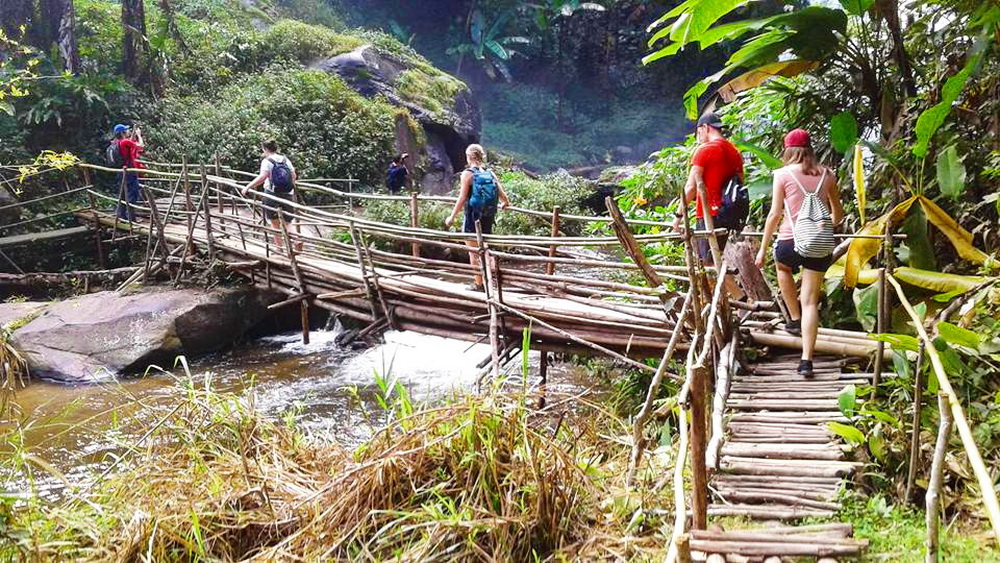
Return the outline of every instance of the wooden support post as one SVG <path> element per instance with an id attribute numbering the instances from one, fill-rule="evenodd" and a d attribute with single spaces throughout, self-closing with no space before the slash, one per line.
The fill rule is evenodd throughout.
<path id="1" fill-rule="evenodd" d="M 539 397 L 538 408 L 540 409 L 545 407 L 546 403 L 546 393 L 548 378 L 549 354 L 548 350 L 544 348 L 540 350 L 539 359 L 539 375 L 540 379 L 539 390 Z"/>
<path id="2" fill-rule="evenodd" d="M 93 193 L 88 190 L 88 200 L 94 226 L 95 240 L 98 262 L 101 269 L 107 269 L 107 262 L 104 253 L 101 231 L 101 225 L 97 211 L 96 199 Z M 85 178 L 85 182 L 89 175 L 84 168 Z"/>
<path id="3" fill-rule="evenodd" d="M 493 269 L 487 264 L 488 256 L 480 221 L 477 220 L 475 224 L 478 244 L 478 254 L 484 274 L 484 290 L 486 295 L 490 318 L 489 335 L 492 353 L 492 366 L 490 370 L 495 381 L 500 375 L 500 356 L 502 352 L 502 346 L 499 334 L 499 316 L 496 303 L 500 303 L 497 296 L 498 288 Z"/>
<path id="4" fill-rule="evenodd" d="M 143 190 L 149 203 L 150 211 L 150 232 L 155 234 L 157 241 L 156 247 L 159 248 L 162 254 L 161 259 L 161 263 L 165 266 L 166 260 L 169 250 L 166 242 L 163 225 L 160 219 L 158 208 L 147 187 L 143 186 Z M 146 259 L 151 259 L 151 256 Z"/>
<path id="5" fill-rule="evenodd" d="M 309 305 L 308 300 L 302 300 L 300 304 L 302 331 L 302 343 L 307 346 L 310 342 L 310 330 Z"/>
<path id="6" fill-rule="evenodd" d="M 876 330 L 880 334 L 886 333 L 888 318 L 890 311 L 889 303 L 890 297 L 886 281 L 886 275 L 892 275 L 893 269 L 893 240 L 889 226 L 887 225 L 884 232 L 882 248 L 883 267 L 879 271 L 878 283 L 877 324 Z M 873 372 L 872 399 L 877 398 L 879 388 L 884 367 L 884 357 L 885 343 L 881 340 L 876 343 L 876 357 Z"/>
<path id="7" fill-rule="evenodd" d="M 692 502 L 692 528 L 702 530 L 707 528 L 707 512 L 709 496 L 706 461 L 707 435 L 707 415 L 706 402 L 708 390 L 707 382 L 708 378 L 707 368 L 698 365 L 692 371 L 691 392 L 690 396 L 691 410 L 691 440 Z"/>
<path id="8" fill-rule="evenodd" d="M 948 394 L 940 393 L 938 397 L 940 420 L 928 488 L 925 499 L 926 509 L 926 563 L 938 563 L 940 498 L 942 488 L 943 472 L 948 439 L 951 430 L 952 418 Z"/>
<path id="9" fill-rule="evenodd" d="M 411 227 L 415 229 L 419 227 L 419 216 L 418 193 L 414 191 L 411 195 L 410 208 L 410 221 Z M 413 257 L 419 258 L 421 254 L 421 246 L 419 242 L 413 241 L 411 244 L 411 253 Z"/>
<path id="10" fill-rule="evenodd" d="M 188 213 L 188 228 L 186 240 L 179 265 L 177 273 L 174 279 L 174 285 L 179 284 L 188 255 L 193 254 L 197 250 L 195 245 L 193 236 L 196 223 L 196 216 L 193 221 Z M 203 190 L 198 202 L 197 207 L 192 207 L 192 209 L 201 209 L 204 203 L 205 193 Z"/>
<path id="11" fill-rule="evenodd" d="M 677 546 L 677 563 L 692 563 L 692 558 L 690 546 L 690 536 L 687 534 L 682 534 L 677 540 L 676 544 Z"/>
<path id="12" fill-rule="evenodd" d="M 215 257 L 215 248 L 212 230 L 210 197 L 206 195 L 210 192 L 206 171 L 204 164 L 200 164 L 200 176 L 202 191 L 202 207 L 205 217 L 205 224 L 207 244 L 209 253 L 209 262 L 214 261 Z"/>
<path id="13" fill-rule="evenodd" d="M 221 165 L 219 156 L 217 152 L 213 154 L 214 160 L 214 175 L 217 177 L 221 177 L 222 173 Z M 217 195 L 218 199 L 217 204 L 217 209 L 221 216 L 224 211 L 221 188 L 220 188 Z M 224 221 L 220 217 L 220 222 Z"/>
<path id="14" fill-rule="evenodd" d="M 560 206 L 555 206 L 552 212 L 551 229 L 550 233 L 552 238 L 558 237 L 560 232 L 560 224 L 561 220 L 560 216 L 561 210 Z M 550 261 L 546 266 L 546 274 L 552 276 L 555 272 L 555 263 Z M 549 247 L 549 258 L 555 258 L 557 253 L 557 245 L 554 244 Z"/>
<path id="15" fill-rule="evenodd" d="M 923 361 L 925 353 L 925 344 L 921 342 L 919 348 L 914 377 L 914 391 L 913 395 L 914 407 L 911 425 L 911 437 L 908 470 L 904 499 L 907 503 L 912 502 L 914 485 L 920 458 L 920 438 L 923 392 Z"/>
<path id="16" fill-rule="evenodd" d="M 125 197 L 126 173 L 122 169 L 121 176 L 121 180 L 119 183 L 118 199 L 114 210 L 115 216 L 112 235 L 112 242 L 116 241 L 118 230 L 118 225 L 120 218 L 120 212 L 123 208 L 123 204 Z M 128 215 L 128 211 L 126 207 L 125 210 L 126 218 Z"/>
<path id="17" fill-rule="evenodd" d="M 309 292 L 296 258 L 295 253 L 292 249 L 292 244 L 286 222 L 283 209 L 278 208 L 278 215 L 280 227 L 284 240 L 284 247 L 298 287 L 297 288 L 301 295 L 308 295 Z M 307 297 L 301 301 L 302 340 L 303 344 L 309 344 L 310 338 L 309 305 Z"/>
<path id="18" fill-rule="evenodd" d="M 356 256 L 361 273 L 362 282 L 365 292 L 366 298 L 370 306 L 372 318 L 376 320 L 380 319 L 375 301 L 375 296 L 369 281 L 364 257 L 362 253 L 358 234 L 353 221 L 348 221 L 348 229 L 354 249 L 355 247 Z"/>
<path id="19" fill-rule="evenodd" d="M 710 211 L 709 200 L 707 196 L 707 191 L 704 182 L 698 182 L 697 188 L 698 196 L 701 200 L 703 204 L 703 220 L 706 231 L 709 231 L 708 239 L 714 265 L 720 264 L 722 260 L 722 255 L 715 231 L 714 219 Z"/>

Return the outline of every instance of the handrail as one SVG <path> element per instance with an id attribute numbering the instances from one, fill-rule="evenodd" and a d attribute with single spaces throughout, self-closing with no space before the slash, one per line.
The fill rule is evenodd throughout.
<path id="1" fill-rule="evenodd" d="M 1000 507 L 994 482 L 987 469 L 977 446 L 960 401 L 951 384 L 939 354 L 924 326 L 923 321 L 910 303 L 900 284 L 893 275 L 886 275 L 886 279 L 894 288 L 902 305 L 910 317 L 921 341 L 925 343 L 925 348 L 938 381 L 939 387 L 947 396 L 954 422 L 957 427 L 962 443 L 979 485 L 982 498 L 994 532 L 994 539 L 1000 546 Z"/>

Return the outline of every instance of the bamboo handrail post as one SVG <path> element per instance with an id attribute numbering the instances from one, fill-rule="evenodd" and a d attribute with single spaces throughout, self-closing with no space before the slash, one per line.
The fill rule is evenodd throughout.
<path id="1" fill-rule="evenodd" d="M 705 230 L 709 232 L 709 236 L 708 240 L 713 260 L 713 264 L 717 265 L 721 263 L 722 255 L 717 236 L 715 232 L 714 218 L 711 212 L 711 206 L 707 194 L 707 188 L 703 180 L 697 183 L 697 199 L 701 199 L 702 219 L 704 223 Z"/>
<path id="2" fill-rule="evenodd" d="M 414 191 L 411 195 L 410 206 L 410 219 L 411 227 L 415 229 L 419 227 L 419 210 L 418 193 Z M 421 246 L 419 242 L 413 241 L 411 244 L 411 253 L 413 257 L 419 258 L 421 254 Z"/>
<path id="3" fill-rule="evenodd" d="M 501 344 L 499 334 L 499 318 L 496 299 L 498 291 L 492 270 L 487 263 L 488 259 L 482 229 L 481 221 L 476 220 L 475 224 L 478 247 L 478 256 L 483 275 L 484 284 L 483 289 L 485 293 L 490 317 L 489 334 L 492 361 L 491 366 L 491 375 L 494 381 L 498 380 L 500 373 L 500 366 Z"/>
<path id="4" fill-rule="evenodd" d="M 561 206 L 554 206 L 552 213 L 551 228 L 550 232 L 552 238 L 558 237 L 560 232 L 560 222 Z M 551 261 L 546 264 L 546 275 L 554 275 L 556 266 L 555 261 Z M 555 258 L 557 253 L 558 246 L 554 244 L 550 246 L 548 255 L 550 259 Z"/>
<path id="5" fill-rule="evenodd" d="M 209 261 L 215 261 L 215 245 L 212 231 L 211 214 L 211 208 L 210 197 L 205 197 L 209 191 L 208 182 L 205 165 L 203 163 L 199 165 L 200 173 L 200 178 L 202 193 L 202 209 L 205 219 L 205 223 L 206 237 L 209 254 Z"/>
<path id="6" fill-rule="evenodd" d="M 372 318 L 376 320 L 380 319 L 375 303 L 375 296 L 369 281 L 366 265 L 362 253 L 360 245 L 358 232 L 353 221 L 348 221 L 348 230 L 352 243 L 354 247 L 359 268 L 361 272 L 361 278 L 367 301 L 369 302 Z"/>
<path id="7" fill-rule="evenodd" d="M 107 269 L 107 262 L 104 253 L 101 234 L 101 225 L 97 211 L 96 198 L 93 193 L 88 191 L 88 200 L 94 226 L 96 248 L 99 266 L 103 269 Z M 84 169 L 85 176 L 89 176 L 88 172 Z"/>
<path id="8" fill-rule="evenodd" d="M 912 496 L 917 470 L 917 466 L 920 459 L 920 438 L 923 392 L 923 362 L 925 351 L 925 344 L 920 342 L 914 377 L 914 391 L 913 395 L 914 407 L 911 424 L 911 435 L 907 478 L 904 496 L 905 502 L 912 502 Z"/>
<path id="9" fill-rule="evenodd" d="M 186 238 L 177 273 L 173 281 L 175 286 L 179 284 L 185 265 L 188 255 L 195 253 L 198 250 L 194 244 L 194 231 L 197 220 L 197 214 L 192 219 L 192 214 L 188 212 L 188 228 Z M 191 209 L 201 209 L 205 196 L 204 190 L 199 198 L 197 207 Z M 185 174 L 185 189 L 190 193 Z"/>
<path id="10" fill-rule="evenodd" d="M 308 296 L 309 292 L 294 252 L 292 248 L 292 243 L 284 216 L 283 209 L 278 208 L 277 212 L 281 231 L 284 238 L 284 244 L 286 255 L 292 269 L 300 295 Z M 305 297 L 300 303 L 300 318 L 302 325 L 302 343 L 307 346 L 310 342 L 310 329 L 308 297 Z"/>
<path id="11" fill-rule="evenodd" d="M 950 410 L 949 399 L 947 393 L 939 393 L 938 399 L 940 418 L 939 426 L 932 464 L 927 493 L 925 499 L 926 519 L 926 548 L 925 563 L 938 563 L 940 501 L 942 488 L 943 472 L 948 439 L 953 421 Z"/>
<path id="12" fill-rule="evenodd" d="M 371 281 L 382 310 L 384 318 L 390 328 L 397 331 L 399 327 L 394 317 L 393 312 L 386 300 L 381 286 L 379 282 L 379 275 L 368 244 L 365 239 L 364 232 L 359 232 L 361 247 L 371 273 Z"/>
<path id="13" fill-rule="evenodd" d="M 644 403 L 633 423 L 632 436 L 632 449 L 628 473 L 626 481 L 628 486 L 632 486 L 641 459 L 644 446 L 642 438 L 646 422 L 651 415 L 658 391 L 680 336 L 683 332 L 681 326 L 684 322 L 685 318 L 689 315 L 692 301 L 692 292 L 687 292 L 678 317 L 677 328 L 672 334 L 656 372 L 648 388 Z"/>
<path id="14" fill-rule="evenodd" d="M 118 225 L 120 217 L 120 213 L 123 208 L 124 197 L 126 181 L 126 173 L 124 169 L 120 171 L 121 179 L 119 183 L 118 198 L 115 208 L 115 218 L 112 233 L 112 243 L 116 240 L 118 229 Z"/>
<path id="15" fill-rule="evenodd" d="M 160 220 L 158 206 L 147 188 L 143 187 L 145 194 L 150 206 L 150 232 L 155 234 L 157 241 L 156 248 L 159 248 L 162 254 L 161 263 L 165 263 L 169 251 L 164 234 L 163 225 Z"/>
<path id="16" fill-rule="evenodd" d="M 992 477 L 985 465 L 962 407 L 949 379 L 939 354 L 923 325 L 923 321 L 913 308 L 899 284 L 892 275 L 886 277 L 893 286 L 901 304 L 911 318 L 921 340 L 926 344 L 926 351 L 939 383 L 940 389 L 948 395 L 951 414 L 960 436 L 970 464 L 977 479 L 984 504 L 991 523 L 995 541 L 1000 547 L 1000 504 Z"/>
<path id="17" fill-rule="evenodd" d="M 220 159 L 218 152 L 213 153 L 214 165 L 214 169 L 215 175 L 221 177 L 222 173 Z M 219 198 L 217 202 L 217 209 L 221 216 L 224 211 L 224 205 L 222 196 L 223 194 L 220 189 L 219 194 Z M 220 216 L 220 223 L 225 222 Z"/>

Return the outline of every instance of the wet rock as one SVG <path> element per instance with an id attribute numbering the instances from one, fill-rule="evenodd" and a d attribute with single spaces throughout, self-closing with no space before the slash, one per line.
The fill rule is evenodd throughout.
<path id="1" fill-rule="evenodd" d="M 22 301 L 24 302 L 16 302 L 0 303 L 0 327 L 10 330 L 23 325 L 42 312 L 50 304 L 43 302 Z"/>
<path id="2" fill-rule="evenodd" d="M 222 348 L 238 338 L 267 314 L 267 305 L 281 297 L 243 289 L 202 290 L 154 288 L 137 293 L 124 295 L 111 292 L 96 293 L 52 304 L 47 307 L 35 318 L 14 332 L 10 343 L 27 358 L 32 376 L 70 383 L 89 383 L 109 380 L 121 375 L 143 372 L 151 363 L 170 368 L 176 355 L 193 356 Z"/>
<path id="3" fill-rule="evenodd" d="M 414 173 L 424 192 L 435 194 L 447 193 L 454 188 L 454 172 L 465 167 L 464 151 L 468 144 L 479 142 L 482 125 L 481 112 L 471 92 L 464 83 L 424 63 L 381 51 L 370 45 L 366 45 L 352 51 L 315 63 L 312 67 L 337 74 L 350 86 L 366 97 L 382 96 L 392 104 L 406 108 L 420 130 L 418 135 L 425 139 L 421 147 L 414 141 L 419 132 L 408 126 L 407 119 L 396 121 L 396 151 L 411 153 Z"/>

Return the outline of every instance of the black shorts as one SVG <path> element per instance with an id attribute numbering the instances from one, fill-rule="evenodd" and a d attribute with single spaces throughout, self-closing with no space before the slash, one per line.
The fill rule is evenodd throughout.
<path id="1" fill-rule="evenodd" d="M 288 215 L 296 212 L 290 204 L 294 199 L 293 193 L 282 193 L 264 192 L 269 196 L 280 199 L 281 201 L 267 197 L 262 198 L 262 203 L 264 210 L 265 219 L 270 220 L 279 220 L 278 210 L 281 209 L 285 216 L 286 221 L 292 220 Z"/>
<path id="2" fill-rule="evenodd" d="M 776 262 L 791 268 L 793 273 L 797 272 L 800 267 L 809 270 L 823 273 L 832 265 L 832 254 L 828 256 L 820 258 L 815 258 L 803 257 L 794 250 L 794 240 L 780 240 L 776 243 L 774 254 Z"/>
<path id="3" fill-rule="evenodd" d="M 481 227 L 483 234 L 492 234 L 495 220 L 495 210 L 475 211 L 466 205 L 463 227 L 463 232 L 468 233 L 476 233 L 476 228 L 475 224 L 477 220 L 480 221 Z"/>
<path id="4" fill-rule="evenodd" d="M 713 260 L 709 238 L 706 236 L 695 239 L 698 256 L 704 263 L 711 264 Z M 720 253 L 724 250 L 728 240 L 728 233 L 726 234 L 717 236 Z M 703 219 L 696 219 L 696 231 L 704 231 L 706 228 Z M 715 228 L 721 228 L 717 224 Z"/>

